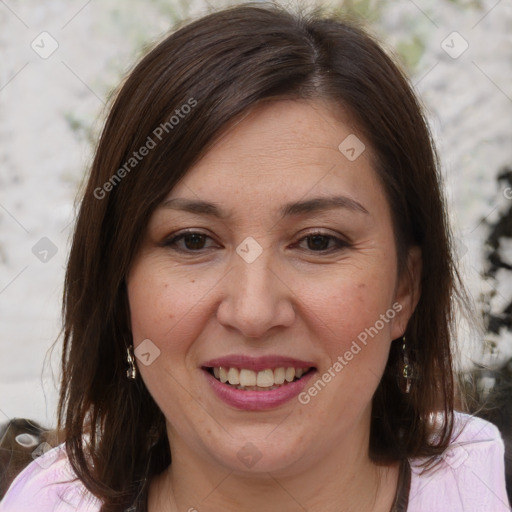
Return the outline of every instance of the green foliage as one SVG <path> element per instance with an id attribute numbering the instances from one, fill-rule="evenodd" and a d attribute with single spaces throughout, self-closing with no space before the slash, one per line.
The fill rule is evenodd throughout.
<path id="1" fill-rule="evenodd" d="M 91 120 L 81 118 L 73 112 L 66 112 L 64 115 L 64 119 L 70 129 L 73 133 L 77 140 L 81 142 L 85 140 L 89 144 L 93 145 L 95 141 L 94 131 L 91 125 Z"/>
<path id="2" fill-rule="evenodd" d="M 397 44 L 396 49 L 397 53 L 399 54 L 408 70 L 411 71 L 415 69 L 425 50 L 425 43 L 420 37 L 415 35 L 408 40 L 401 41 Z"/>
<path id="3" fill-rule="evenodd" d="M 480 9 L 483 9 L 483 5 L 482 0 L 445 0 L 456 5 L 458 5 L 464 7 L 468 7 Z"/>
<path id="4" fill-rule="evenodd" d="M 340 2 L 339 6 L 335 8 L 335 12 L 345 16 L 358 19 L 363 19 L 368 22 L 375 22 L 380 18 L 380 14 L 383 7 L 387 2 L 384 0 L 379 1 L 373 0 L 344 0 Z"/>

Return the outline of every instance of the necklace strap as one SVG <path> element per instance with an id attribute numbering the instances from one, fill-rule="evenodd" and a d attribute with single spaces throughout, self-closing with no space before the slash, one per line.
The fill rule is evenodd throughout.
<path id="1" fill-rule="evenodd" d="M 389 512 L 406 512 L 408 507 L 409 497 L 411 478 L 411 470 L 409 462 L 406 457 L 401 463 L 400 468 L 398 483 L 394 501 L 392 506 Z"/>

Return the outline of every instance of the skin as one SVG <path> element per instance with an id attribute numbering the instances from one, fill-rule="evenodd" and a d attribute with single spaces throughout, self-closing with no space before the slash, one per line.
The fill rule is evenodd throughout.
<path id="1" fill-rule="evenodd" d="M 214 202 L 226 213 L 225 219 L 163 207 L 156 210 L 149 222 L 146 238 L 127 278 L 134 346 L 149 338 L 161 352 L 150 366 L 138 365 L 141 377 L 166 417 L 173 464 L 150 484 L 149 512 L 185 510 L 212 511 L 370 511 L 389 512 L 398 480 L 398 465 L 376 466 L 368 457 L 371 400 L 383 372 L 392 340 L 401 337 L 417 302 L 421 261 L 417 248 L 410 250 L 407 262 L 413 279 L 399 276 L 390 210 L 381 182 L 373 168 L 371 149 L 365 140 L 366 150 L 354 161 L 350 161 L 337 149 L 341 141 L 357 131 L 343 113 L 334 117 L 333 106 L 320 101 L 284 100 L 261 104 L 225 133 L 167 196 Z M 305 406 L 294 399 L 270 411 L 241 411 L 225 404 L 207 387 L 201 365 L 209 359 L 236 353 L 254 356 L 275 354 L 313 361 L 321 377 L 350 347 L 359 334 L 371 326 L 397 302 L 403 307 L 329 383 Z M 340 207 L 281 218 L 278 211 L 284 204 L 333 194 L 346 196 L 362 205 L 366 211 Z M 235 252 L 238 245 L 249 235 L 259 243 L 263 253 L 249 264 Z M 262 456 L 250 469 L 243 464 L 236 454 L 250 440 Z M 165 246 L 165 241 L 188 227 L 207 235 L 198 239 Z M 321 248 L 305 236 L 320 230 L 327 238 L 316 239 Z"/>

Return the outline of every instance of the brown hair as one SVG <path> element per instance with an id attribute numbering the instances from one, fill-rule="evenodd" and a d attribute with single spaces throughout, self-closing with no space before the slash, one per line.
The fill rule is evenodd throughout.
<path id="1" fill-rule="evenodd" d="M 96 152 L 79 211 L 65 280 L 64 307 L 64 348 L 62 360 L 62 384 L 59 408 L 59 426 L 65 429 L 67 454 L 80 480 L 104 502 L 102 512 L 122 510 L 146 494 L 150 480 L 170 464 L 171 458 L 164 418 L 141 379 L 132 384 L 126 377 L 126 347 L 132 343 L 125 280 L 153 211 L 185 173 L 203 155 L 227 126 L 261 101 L 274 98 L 322 98 L 348 110 L 376 155 L 376 170 L 383 183 L 392 210 L 399 266 L 402 272 L 408 247 L 420 246 L 423 260 L 421 297 L 405 331 L 412 358 L 421 375 L 408 395 L 401 392 L 397 382 L 401 343 L 393 342 L 384 376 L 374 397 L 370 449 L 374 461 L 391 461 L 420 456 L 433 458 L 445 449 L 452 433 L 454 382 L 450 344 L 453 311 L 452 298 L 457 276 L 450 254 L 450 241 L 435 152 L 422 110 L 404 74 L 373 38 L 352 22 L 316 12 L 296 14 L 275 6 L 256 4 L 241 5 L 213 13 L 180 28 L 149 52 L 131 72 L 113 103 Z M 445 412 L 445 420 L 435 441 L 431 440 L 432 428 L 428 417 L 432 411 Z M 150 140 L 156 144 L 143 158 L 133 157 Z"/>

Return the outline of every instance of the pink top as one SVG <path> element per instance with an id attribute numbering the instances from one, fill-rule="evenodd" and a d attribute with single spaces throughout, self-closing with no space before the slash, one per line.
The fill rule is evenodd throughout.
<path id="1" fill-rule="evenodd" d="M 456 412 L 456 425 L 464 428 L 460 435 L 455 434 L 452 444 L 445 452 L 437 470 L 422 476 L 418 467 L 422 460 L 416 459 L 410 460 L 411 472 L 408 512 L 511 512 L 505 486 L 504 453 L 504 443 L 498 430 L 494 425 L 479 418 Z M 99 512 L 101 505 L 100 501 L 89 493 L 79 481 L 65 482 L 75 477 L 67 458 L 64 445 L 60 445 L 35 460 L 18 475 L 0 504 L 0 512 Z"/>

